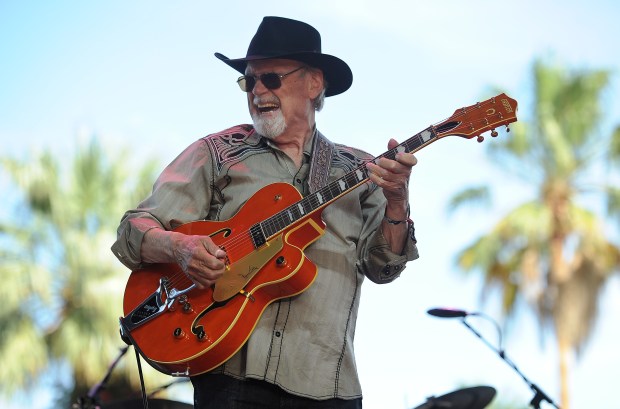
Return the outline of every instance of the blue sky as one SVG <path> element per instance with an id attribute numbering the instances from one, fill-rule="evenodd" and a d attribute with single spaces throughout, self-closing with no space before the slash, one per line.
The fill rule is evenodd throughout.
<path id="1" fill-rule="evenodd" d="M 0 0 L 0 153 L 24 157 L 45 147 L 68 158 L 78 144 L 97 134 L 110 154 L 124 147 L 134 153 L 134 161 L 156 155 L 164 164 L 197 138 L 249 120 L 244 96 L 234 82 L 239 75 L 213 56 L 214 51 L 232 57 L 242 57 L 263 15 L 276 15 L 305 20 L 322 32 L 324 52 L 343 58 L 354 71 L 353 87 L 345 94 L 328 99 L 325 109 L 318 115 L 318 128 L 333 141 L 356 146 L 377 155 L 385 151 L 388 138 L 404 139 L 451 115 L 456 109 L 489 97 L 489 87 L 499 87 L 520 102 L 519 118 L 526 119 L 531 115 L 531 65 L 537 57 L 575 69 L 610 69 L 615 75 L 605 100 L 608 115 L 600 130 L 607 133 L 620 119 L 620 56 L 618 49 L 620 7 L 613 1 L 525 1 L 513 2 L 473 0 L 401 1 L 328 1 L 300 2 L 267 0 L 259 3 L 235 0 L 219 3 L 204 1 L 33 1 Z M 402 408 L 418 406 L 429 396 L 446 393 L 465 385 L 489 385 L 497 388 L 500 399 L 527 404 L 532 394 L 519 376 L 457 321 L 435 319 L 424 312 L 430 307 L 445 306 L 481 311 L 499 320 L 495 299 L 480 305 L 478 296 L 479 280 L 460 275 L 454 267 L 454 254 L 489 228 L 503 213 L 533 194 L 487 162 L 483 151 L 491 138 L 482 144 L 450 136 L 419 152 L 411 189 L 412 214 L 416 224 L 422 258 L 410 265 L 399 280 L 385 287 L 366 282 L 356 337 L 356 349 L 366 408 Z M 620 281 L 611 281 L 601 302 L 602 314 L 588 348 L 572 365 L 573 408 L 616 409 L 618 400 L 613 386 L 620 377 L 620 354 L 618 350 L 620 306 Z M 558 399 L 557 356 L 552 336 L 541 341 L 534 318 L 524 309 L 506 336 L 506 353 L 528 377 L 554 398 Z M 488 211 L 471 211 L 448 218 L 444 208 L 450 195 L 464 187 L 485 182 L 493 187 L 497 207 Z M 176 399 L 191 400 L 186 389 L 180 390 Z M 6 189 L 6 178 L 0 174 L 0 188 Z M 511 137 L 501 130 L 499 138 Z"/>

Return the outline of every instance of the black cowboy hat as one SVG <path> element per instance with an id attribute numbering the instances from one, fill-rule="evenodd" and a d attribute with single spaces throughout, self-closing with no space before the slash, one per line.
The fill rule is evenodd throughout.
<path id="1" fill-rule="evenodd" d="M 231 59 L 219 53 L 215 53 L 216 57 L 244 75 L 248 61 L 268 59 L 289 59 L 303 62 L 311 66 L 322 70 L 328 85 L 325 96 L 333 96 L 344 92 L 351 86 L 353 77 L 351 70 L 345 62 L 334 56 L 321 53 L 321 38 L 319 32 L 310 25 L 300 21 L 279 17 L 264 17 L 250 44 L 245 58 Z"/>

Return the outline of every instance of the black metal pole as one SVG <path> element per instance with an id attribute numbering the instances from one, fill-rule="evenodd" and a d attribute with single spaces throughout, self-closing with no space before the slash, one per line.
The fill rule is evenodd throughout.
<path id="1" fill-rule="evenodd" d="M 546 394 L 542 390 L 541 388 L 529 380 L 506 355 L 504 350 L 496 348 L 483 337 L 480 333 L 467 323 L 465 317 L 460 320 L 464 325 L 480 339 L 504 361 L 517 372 L 535 394 L 529 404 L 535 409 L 540 409 L 540 404 L 542 401 L 546 401 L 558 409 L 560 409 L 558 405 Z M 468 314 L 471 315 L 477 315 L 481 316 L 483 314 Z M 488 316 L 486 318 L 492 321 Z"/>

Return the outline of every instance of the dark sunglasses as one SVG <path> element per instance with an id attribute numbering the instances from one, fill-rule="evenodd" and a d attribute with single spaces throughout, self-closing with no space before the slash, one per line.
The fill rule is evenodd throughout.
<path id="1" fill-rule="evenodd" d="M 245 75 L 238 78 L 237 82 L 240 88 L 244 92 L 251 92 L 254 88 L 259 79 L 267 89 L 272 90 L 280 88 L 282 84 L 282 79 L 291 74 L 304 68 L 306 66 L 301 66 L 285 74 L 269 73 L 264 73 L 257 77 L 249 75 Z"/>

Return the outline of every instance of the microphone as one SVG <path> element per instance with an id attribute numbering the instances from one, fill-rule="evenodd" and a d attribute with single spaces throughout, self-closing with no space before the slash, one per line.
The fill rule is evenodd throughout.
<path id="1" fill-rule="evenodd" d="M 434 308 L 429 310 L 426 312 L 430 315 L 441 318 L 463 318 L 469 315 L 475 315 L 475 313 L 469 313 L 463 310 L 448 308 Z"/>
<path id="2" fill-rule="evenodd" d="M 540 409 L 540 402 L 545 401 L 552 405 L 557 409 L 561 408 L 535 384 L 528 379 L 507 356 L 502 346 L 502 335 L 500 327 L 495 320 L 483 313 L 477 312 L 469 312 L 462 310 L 450 308 L 434 308 L 427 310 L 427 314 L 441 318 L 462 318 L 461 323 L 465 326 L 475 335 L 497 354 L 500 358 L 516 371 L 532 390 L 535 394 L 529 405 L 536 409 Z M 498 347 L 493 345 L 478 332 L 475 328 L 468 324 L 464 318 L 468 316 L 478 316 L 487 319 L 494 324 L 498 334 Z M 430 401 L 419 407 L 419 409 L 426 408 L 429 403 L 435 408 L 440 406 L 435 405 Z"/>

